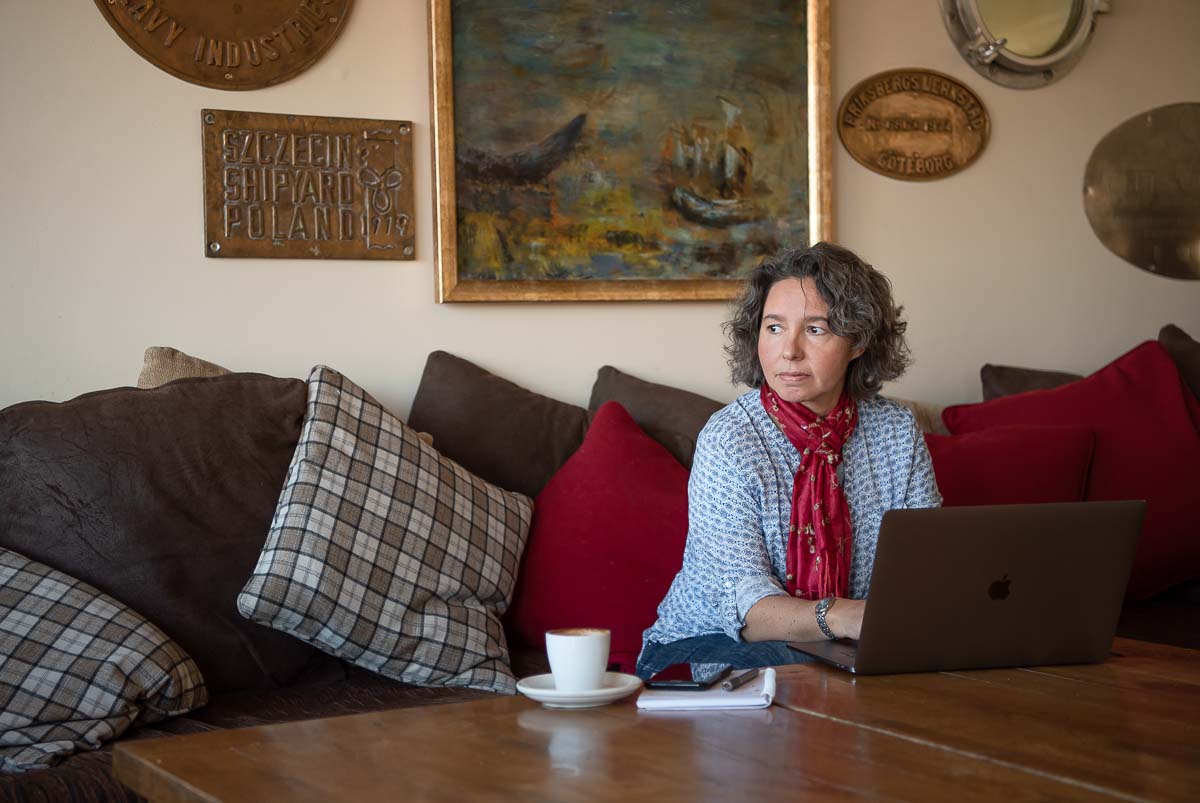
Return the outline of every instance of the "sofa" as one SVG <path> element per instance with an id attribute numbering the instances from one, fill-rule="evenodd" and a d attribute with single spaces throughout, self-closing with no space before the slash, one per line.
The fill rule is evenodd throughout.
<path id="1" fill-rule="evenodd" d="M 281 503 L 298 487 L 297 458 L 308 442 L 314 377 L 341 383 L 333 396 L 346 399 L 350 383 L 326 368 L 307 381 L 233 372 L 173 350 L 149 348 L 138 387 L 100 391 L 60 404 L 28 402 L 0 411 L 0 546 L 65 575 L 146 617 L 203 677 L 205 703 L 189 702 L 172 715 L 143 716 L 155 706 L 133 707 L 119 739 L 140 739 L 411 706 L 447 704 L 512 690 L 502 679 L 480 684 L 476 675 L 425 674 L 371 661 L 369 651 L 344 652 L 300 626 L 247 604 L 247 578 L 261 574 L 267 544 L 287 533 Z M 613 629 L 611 668 L 630 672 L 644 628 L 679 565 L 686 528 L 686 483 L 697 434 L 720 402 L 602 366 L 586 409 L 534 393 L 452 354 L 431 353 L 403 430 L 419 434 L 396 448 L 447 461 L 439 469 L 537 503 L 517 549 L 520 568 L 493 607 L 501 625 L 502 674 L 520 677 L 548 670 L 539 639 L 546 628 L 587 623 Z M 1090 376 L 990 365 L 982 368 L 984 402 L 943 409 L 904 400 L 925 432 L 948 505 L 1087 499 L 1105 443 L 1100 425 L 1080 426 L 1079 415 L 1043 431 L 1049 405 L 1088 406 L 1069 394 L 1124 392 L 1147 381 L 1126 356 Z M 1196 518 L 1168 538 L 1178 551 L 1166 562 L 1153 553 L 1122 615 L 1118 635 L 1200 649 L 1200 567 L 1195 563 Z M 111 775 L 111 738 L 97 749 L 73 751 L 48 768 L 0 775 L 0 801 L 135 800 Z M 1179 460 L 1193 488 L 1200 475 L 1191 447 L 1200 434 L 1200 345 L 1171 326 L 1132 353 L 1180 395 L 1172 425 L 1193 427 Z M 1031 477 L 1011 469 L 1028 463 L 1032 442 L 1045 451 Z M 353 404 L 375 401 L 362 392 Z"/>

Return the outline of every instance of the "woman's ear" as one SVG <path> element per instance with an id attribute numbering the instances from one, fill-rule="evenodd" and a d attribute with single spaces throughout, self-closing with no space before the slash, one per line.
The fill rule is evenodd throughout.
<path id="1" fill-rule="evenodd" d="M 861 356 L 865 353 L 865 347 L 861 347 L 855 348 L 851 351 L 851 360 L 856 359 Z"/>

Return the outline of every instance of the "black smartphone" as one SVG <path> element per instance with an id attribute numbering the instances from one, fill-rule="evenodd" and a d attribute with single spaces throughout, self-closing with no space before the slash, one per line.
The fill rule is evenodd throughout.
<path id="1" fill-rule="evenodd" d="M 649 688 L 680 690 L 704 690 L 711 687 L 726 676 L 731 669 L 731 665 L 696 665 L 685 663 L 680 663 L 669 666 L 646 680 L 644 685 Z"/>

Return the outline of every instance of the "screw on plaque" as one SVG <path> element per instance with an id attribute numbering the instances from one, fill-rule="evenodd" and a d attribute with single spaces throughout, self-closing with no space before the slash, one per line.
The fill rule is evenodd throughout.
<path id="1" fill-rule="evenodd" d="M 214 254 L 219 253 L 221 247 L 220 243 L 215 241 L 211 241 L 208 245 L 208 250 Z"/>
<path id="2" fill-rule="evenodd" d="M 204 115 L 204 122 L 211 125 L 215 123 L 215 115 L 210 112 Z"/>

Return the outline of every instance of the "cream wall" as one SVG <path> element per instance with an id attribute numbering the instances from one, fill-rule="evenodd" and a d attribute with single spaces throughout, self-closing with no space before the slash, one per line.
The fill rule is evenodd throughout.
<path id="1" fill-rule="evenodd" d="M 405 415 L 428 351 L 445 348 L 536 390 L 576 403 L 585 403 L 597 368 L 606 362 L 639 376 L 731 399 L 722 356 L 722 304 L 434 305 L 425 8 L 421 0 L 358 0 L 341 38 L 313 68 L 283 85 L 248 93 L 223 92 L 186 84 L 151 66 L 122 43 L 90 2 L 4 3 L 5 34 L 0 56 L 0 151 L 0 362 L 5 369 L 0 406 L 30 398 L 65 399 L 89 390 L 134 382 L 145 345 L 169 344 L 236 369 L 302 376 L 317 361 L 333 365 Z M 1106 251 L 1092 234 L 1081 209 L 1081 180 L 1088 153 L 1104 132 L 1135 113 L 1165 103 L 1200 100 L 1200 3 L 1193 0 L 1113 0 L 1114 12 L 1101 20 L 1088 55 L 1064 81 L 1037 92 L 1008 90 L 981 79 L 958 58 L 942 26 L 936 0 L 833 0 L 834 99 L 870 73 L 905 65 L 936 69 L 962 80 L 979 94 L 992 116 L 992 141 L 977 163 L 954 178 L 921 185 L 888 180 L 859 167 L 836 143 L 834 184 L 837 237 L 889 274 L 907 311 L 917 365 L 891 392 L 943 402 L 977 399 L 979 365 L 986 361 L 1090 371 L 1173 321 L 1200 337 L 1200 283 L 1166 280 L 1134 269 Z M 199 109 L 204 106 L 270 112 L 407 119 L 415 121 L 419 234 L 417 262 L 210 260 L 203 258 Z"/>

